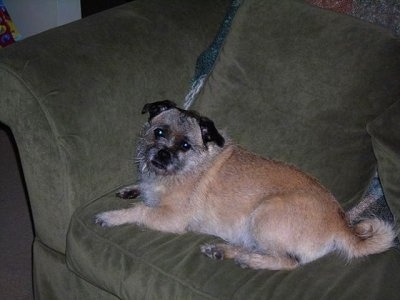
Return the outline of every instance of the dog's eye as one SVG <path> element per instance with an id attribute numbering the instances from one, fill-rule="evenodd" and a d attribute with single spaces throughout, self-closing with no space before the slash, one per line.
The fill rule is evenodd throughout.
<path id="1" fill-rule="evenodd" d="M 165 137 L 165 133 L 163 129 L 159 128 L 158 128 L 154 130 L 154 134 L 156 138 L 161 138 Z"/>
<path id="2" fill-rule="evenodd" d="M 186 152 L 187 151 L 191 149 L 191 145 L 187 142 L 185 141 L 183 141 L 180 146 L 182 150 Z"/>

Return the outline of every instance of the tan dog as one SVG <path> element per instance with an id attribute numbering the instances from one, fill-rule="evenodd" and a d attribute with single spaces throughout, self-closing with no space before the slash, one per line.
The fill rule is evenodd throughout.
<path id="1" fill-rule="evenodd" d="M 201 252 L 214 259 L 232 258 L 243 266 L 259 269 L 291 269 L 319 258 L 333 251 L 339 251 L 348 259 L 384 251 L 392 246 L 395 235 L 393 226 L 376 218 L 366 219 L 351 227 L 346 219 L 345 214 L 331 193 L 314 178 L 292 166 L 255 155 L 226 140 L 217 130 L 212 121 L 193 112 L 180 109 L 168 100 L 145 105 L 143 112 L 151 114 L 143 129 L 137 151 L 140 177 L 137 185 L 120 190 L 119 197 L 131 198 L 141 194 L 144 202 L 127 209 L 105 212 L 96 216 L 96 222 L 104 226 L 114 226 L 129 223 L 144 225 L 155 230 L 177 233 L 191 231 L 213 235 L 224 239 L 227 243 L 202 245 Z"/>

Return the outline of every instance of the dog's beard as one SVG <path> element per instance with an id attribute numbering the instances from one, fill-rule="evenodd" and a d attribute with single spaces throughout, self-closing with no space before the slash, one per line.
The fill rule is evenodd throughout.
<path id="1" fill-rule="evenodd" d="M 170 158 L 163 160 L 163 158 L 158 155 L 161 149 L 154 146 L 149 146 L 147 147 L 138 147 L 137 156 L 137 160 L 140 173 L 145 176 L 184 176 L 194 172 L 207 161 L 207 150 L 200 147 L 193 147 L 191 156 L 183 157 L 188 154 L 180 153 L 170 153 Z"/>
<path id="2" fill-rule="evenodd" d="M 137 156 L 139 164 L 139 169 L 142 174 L 150 174 L 166 176 L 171 175 L 175 175 L 179 174 L 182 169 L 184 164 L 180 161 L 179 154 L 172 152 L 166 148 L 154 146 L 151 146 L 143 151 L 139 151 Z"/>

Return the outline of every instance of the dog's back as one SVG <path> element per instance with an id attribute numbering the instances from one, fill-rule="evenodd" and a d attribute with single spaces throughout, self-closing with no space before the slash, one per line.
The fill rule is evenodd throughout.
<path id="1" fill-rule="evenodd" d="M 217 158 L 214 166 L 205 174 L 208 183 L 203 193 L 205 198 L 201 200 L 195 211 L 198 231 L 219 236 L 232 244 L 241 246 L 242 250 L 236 247 L 222 246 L 225 258 L 231 256 L 242 264 L 255 268 L 282 269 L 289 269 L 314 260 L 336 250 L 344 254 L 347 259 L 385 251 L 392 246 L 395 235 L 393 228 L 388 224 L 377 219 L 368 219 L 358 224 L 353 228 L 349 226 L 345 214 L 331 193 L 315 179 L 292 166 L 279 162 L 262 158 L 234 145 L 228 145 Z"/>

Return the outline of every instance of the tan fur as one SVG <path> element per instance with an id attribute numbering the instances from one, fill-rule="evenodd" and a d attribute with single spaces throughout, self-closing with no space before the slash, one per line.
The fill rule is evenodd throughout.
<path id="1" fill-rule="evenodd" d="M 331 193 L 314 178 L 294 167 L 283 163 L 263 158 L 247 151 L 228 141 L 222 148 L 210 143 L 196 152 L 196 168 L 177 174 L 143 176 L 137 187 L 144 194 L 145 201 L 127 209 L 102 213 L 97 216 L 97 221 L 106 227 L 130 223 L 144 225 L 155 230 L 177 233 L 192 231 L 218 236 L 229 244 L 204 245 L 200 248 L 202 253 L 214 259 L 235 259 L 240 265 L 258 269 L 291 269 L 314 260 L 333 251 L 339 251 L 348 259 L 384 251 L 391 247 L 395 236 L 392 226 L 378 219 L 367 219 L 350 228 L 343 211 Z M 178 115 L 173 110 L 162 113 L 154 118 L 150 127 L 145 127 L 144 140 L 150 145 L 155 142 L 146 134 L 161 124 L 167 124 L 172 126 Z M 202 145 L 201 136 L 197 128 L 195 133 L 190 136 L 195 144 Z M 157 198 L 154 205 L 146 204 L 146 198 Z M 194 131 L 196 126 L 191 124 L 187 130 Z"/>

